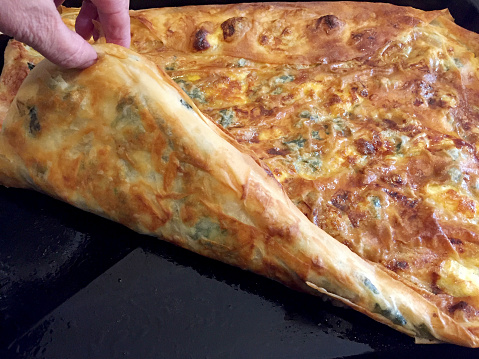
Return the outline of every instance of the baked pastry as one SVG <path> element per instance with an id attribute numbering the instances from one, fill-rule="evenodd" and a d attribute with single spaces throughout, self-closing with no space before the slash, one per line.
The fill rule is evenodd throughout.
<path id="1" fill-rule="evenodd" d="M 46 62 L 33 70 L 18 92 L 15 86 L 23 81 L 21 68 L 25 75 L 41 58 L 18 42 L 11 45 L 2 77 L 4 108 L 10 107 L 0 139 L 0 180 L 7 186 L 32 187 L 145 233 L 156 235 L 207 256 L 265 275 L 298 289 L 328 294 L 373 318 L 417 338 L 477 346 L 477 314 L 479 282 L 476 272 L 477 234 L 477 90 L 477 36 L 455 25 L 446 11 L 428 12 L 382 4 L 334 3 L 251 4 L 158 9 L 132 12 L 132 48 L 139 54 L 109 45 L 98 45 L 100 62 L 85 71 L 61 70 Z M 64 10 L 66 22 L 73 23 L 75 11 Z M 165 69 L 176 85 L 149 61 Z"/>

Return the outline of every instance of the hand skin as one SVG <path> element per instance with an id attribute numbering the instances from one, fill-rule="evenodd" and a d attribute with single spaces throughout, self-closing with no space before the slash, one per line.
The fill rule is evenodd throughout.
<path id="1" fill-rule="evenodd" d="M 95 32 L 92 20 L 99 21 L 101 25 L 107 41 L 126 47 L 130 46 L 130 35 L 129 0 L 84 0 L 75 25 L 76 33 L 70 30 L 63 22 L 56 8 L 64 2 L 64 0 L 0 0 L 0 31 L 34 48 L 52 62 L 66 68 L 85 68 L 93 64 L 97 60 L 97 55 L 93 48 L 85 39 L 89 39 Z"/>

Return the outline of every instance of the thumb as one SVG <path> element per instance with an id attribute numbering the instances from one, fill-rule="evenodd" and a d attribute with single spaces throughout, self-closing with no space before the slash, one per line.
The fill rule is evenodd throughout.
<path id="1" fill-rule="evenodd" d="M 30 0 L 19 0 L 15 1 L 7 0 L 0 0 L 3 9 L 0 13 L 0 30 L 20 41 L 32 47 L 52 62 L 66 68 L 85 68 L 93 64 L 98 57 L 92 46 L 80 36 L 72 31 L 65 25 L 56 9 L 53 1 L 49 0 L 38 0 L 33 2 Z"/>
<path id="2" fill-rule="evenodd" d="M 86 68 L 93 64 L 97 59 L 97 55 L 92 46 L 79 35 L 70 30 L 62 21 L 52 29 L 54 31 L 46 31 L 34 37 L 32 41 L 31 46 L 52 62 L 66 68 Z"/>

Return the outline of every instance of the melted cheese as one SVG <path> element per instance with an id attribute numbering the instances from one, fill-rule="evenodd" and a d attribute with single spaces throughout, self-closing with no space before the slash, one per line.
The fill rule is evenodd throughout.
<path id="1" fill-rule="evenodd" d="M 438 286 L 447 293 L 452 295 L 455 297 L 479 296 L 479 268 L 465 265 L 460 263 L 457 261 L 452 259 L 448 259 L 441 264 L 439 274 L 440 278 L 437 282 Z"/>
<path id="2" fill-rule="evenodd" d="M 189 78 L 192 84 L 208 94 L 206 103 L 196 102 L 199 108 L 221 123 L 219 111 L 236 106 L 235 126 L 228 128 L 232 135 L 259 154 L 279 181 L 285 185 L 289 196 L 315 223 L 360 254 L 371 260 L 386 262 L 392 256 L 403 258 L 397 272 L 426 289 L 433 288 L 429 273 L 434 270 L 440 274 L 439 286 L 455 297 L 467 293 L 476 294 L 476 279 L 474 270 L 457 262 L 441 259 L 429 264 L 430 268 L 426 271 L 421 246 L 415 251 L 401 244 L 412 240 L 422 244 L 429 230 L 417 221 L 408 222 L 406 218 L 423 218 L 431 207 L 435 209 L 429 220 L 438 228 L 453 220 L 477 227 L 478 194 L 469 178 L 471 169 L 479 173 L 474 159 L 457 140 L 467 141 L 466 132 L 456 132 L 463 125 L 453 112 L 460 106 L 462 84 L 453 82 L 463 78 L 467 67 L 459 59 L 459 50 L 447 49 L 447 34 L 433 27 L 418 29 L 391 42 L 368 64 L 351 61 L 339 62 L 333 65 L 269 65 L 266 70 L 259 64 L 250 61 L 247 71 L 222 71 L 216 75 L 210 72 L 202 78 Z M 320 189 L 321 200 L 310 201 L 300 188 L 303 180 Z M 227 77 L 231 85 L 237 80 L 241 86 L 214 86 L 215 76 Z M 455 243 L 467 243 L 467 238 L 458 236 L 457 232 L 450 232 Z M 459 255 L 465 251 L 462 244 L 455 244 Z M 337 226 L 338 219 L 350 225 Z"/>

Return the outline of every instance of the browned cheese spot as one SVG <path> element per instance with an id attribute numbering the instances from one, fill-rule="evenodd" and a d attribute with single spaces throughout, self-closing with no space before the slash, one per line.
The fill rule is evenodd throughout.
<path id="1" fill-rule="evenodd" d="M 468 303 L 464 301 L 460 301 L 452 305 L 448 308 L 450 314 L 454 314 L 457 310 L 464 311 L 468 308 Z"/>
<path id="2" fill-rule="evenodd" d="M 200 28 L 195 34 L 193 44 L 194 49 L 198 51 L 202 51 L 207 50 L 211 46 L 208 42 L 206 38 L 207 34 L 208 36 L 208 32 L 206 29 Z"/>
<path id="3" fill-rule="evenodd" d="M 388 174 L 381 176 L 381 179 L 385 182 L 394 187 L 398 187 L 402 186 L 406 184 L 406 180 L 399 174 L 395 173 L 390 173 L 392 174 Z"/>
<path id="4" fill-rule="evenodd" d="M 239 39 L 244 36 L 244 34 L 248 31 L 251 26 L 251 22 L 248 18 L 244 17 L 232 17 L 222 23 L 221 27 L 223 31 L 223 37 L 226 42 L 231 42 Z"/>
<path id="5" fill-rule="evenodd" d="M 359 153 L 363 155 L 375 154 L 376 150 L 374 146 L 373 143 L 370 142 L 363 138 L 360 138 L 355 141 L 356 148 Z"/>
<path id="6" fill-rule="evenodd" d="M 416 199 L 412 199 L 395 191 L 392 191 L 387 189 L 383 189 L 383 191 L 389 195 L 389 196 L 397 201 L 407 207 L 412 208 L 416 207 L 419 201 Z"/>
<path id="7" fill-rule="evenodd" d="M 321 31 L 329 35 L 331 33 L 338 30 L 342 27 L 342 23 L 336 16 L 332 15 L 324 15 L 326 16 L 322 16 L 314 21 L 313 25 L 310 27 L 312 31 L 316 32 Z"/>
<path id="8" fill-rule="evenodd" d="M 352 45 L 356 47 L 358 50 L 363 51 L 371 50 L 373 48 L 377 41 L 376 36 L 377 38 L 377 32 L 373 29 L 367 29 L 361 32 L 352 33 L 351 36 L 351 41 Z"/>
<path id="9" fill-rule="evenodd" d="M 349 200 L 350 192 L 346 190 L 338 190 L 334 195 L 332 199 L 331 198 L 331 202 L 334 206 L 342 211 L 347 211 L 349 208 Z"/>
<path id="10" fill-rule="evenodd" d="M 281 149 L 274 147 L 276 148 L 271 148 L 267 150 L 267 153 L 273 156 L 283 156 L 287 155 L 290 151 L 287 149 Z"/>

